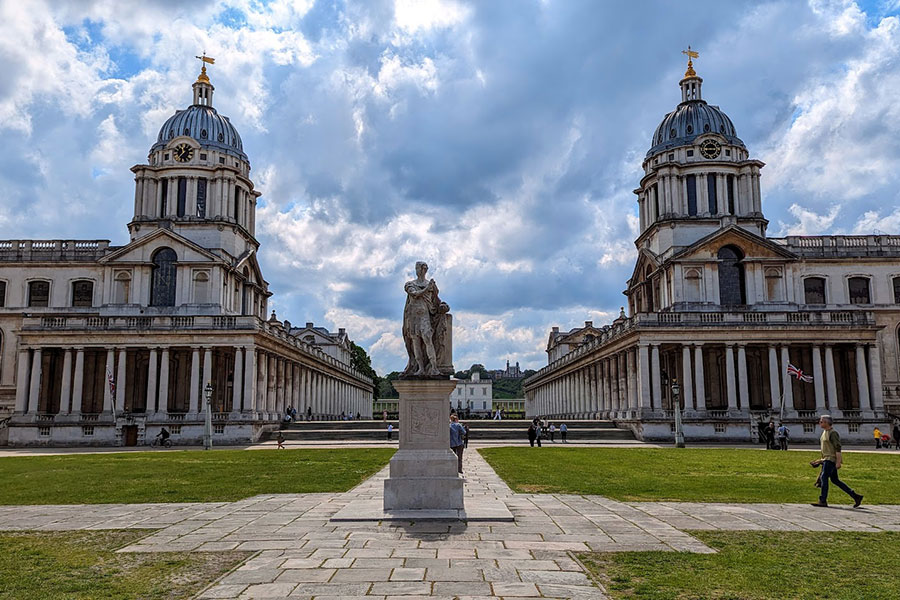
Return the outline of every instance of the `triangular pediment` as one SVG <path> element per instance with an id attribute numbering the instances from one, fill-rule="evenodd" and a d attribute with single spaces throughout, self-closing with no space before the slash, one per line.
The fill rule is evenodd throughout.
<path id="1" fill-rule="evenodd" d="M 170 248 L 176 252 L 178 262 L 213 262 L 222 263 L 227 261 L 191 241 L 169 230 L 161 229 L 135 240 L 102 258 L 100 263 L 150 263 L 155 252 L 164 247 Z"/>
<path id="2" fill-rule="evenodd" d="M 699 259 L 709 260 L 717 258 L 719 250 L 724 246 L 730 245 L 739 248 L 746 258 L 759 259 L 797 260 L 798 256 L 786 248 L 735 225 L 720 229 L 701 239 L 673 255 L 670 260 Z"/>
<path id="3" fill-rule="evenodd" d="M 263 277 L 255 250 L 248 250 L 237 259 L 235 267 L 236 271 L 243 275 L 245 267 L 247 269 L 246 276 L 249 282 L 256 284 L 264 288 L 268 286 Z"/>
<path id="4" fill-rule="evenodd" d="M 643 274 L 649 266 L 652 272 L 656 271 L 661 264 L 658 256 L 645 247 L 638 250 L 638 256 L 631 276 L 627 283 L 630 287 L 633 282 L 644 280 Z"/>

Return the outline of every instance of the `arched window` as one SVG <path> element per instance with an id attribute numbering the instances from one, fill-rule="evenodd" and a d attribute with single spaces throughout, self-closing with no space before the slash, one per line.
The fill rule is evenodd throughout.
<path id="1" fill-rule="evenodd" d="M 209 302 L 209 274 L 204 271 L 199 271 L 194 274 L 193 281 L 193 302 L 196 304 L 205 304 Z"/>
<path id="2" fill-rule="evenodd" d="M 782 273 L 780 269 L 773 268 L 765 269 L 765 279 L 767 295 L 767 300 L 771 302 L 782 301 L 783 299 Z"/>
<path id="3" fill-rule="evenodd" d="M 645 272 L 646 307 L 646 312 L 655 312 L 655 305 L 654 307 L 655 300 L 653 291 L 653 287 L 652 283 L 650 279 L 652 273 L 652 269 L 648 266 Z"/>
<path id="4" fill-rule="evenodd" d="M 175 306 L 176 280 L 176 266 L 177 254 L 170 248 L 161 248 L 154 255 L 152 260 L 153 264 L 151 283 L 150 306 Z"/>
<path id="5" fill-rule="evenodd" d="M 72 283 L 72 307 L 89 307 L 93 306 L 93 281 L 76 281 Z"/>
<path id="6" fill-rule="evenodd" d="M 125 304 L 129 303 L 130 293 L 131 277 L 130 273 L 122 271 L 116 274 L 114 281 L 113 302 L 115 304 Z"/>
<path id="7" fill-rule="evenodd" d="M 28 285 L 28 300 L 27 305 L 30 307 L 45 307 L 49 306 L 49 295 L 50 283 L 47 281 L 31 281 Z"/>
<path id="8" fill-rule="evenodd" d="M 869 283 L 869 279 L 865 277 L 850 277 L 848 281 L 849 296 L 851 304 L 871 304 L 871 297 Z"/>
<path id="9" fill-rule="evenodd" d="M 818 277 L 809 277 L 804 279 L 804 285 L 805 303 L 822 305 L 826 304 L 826 282 L 824 278 Z"/>
<path id="10" fill-rule="evenodd" d="M 720 304 L 724 306 L 742 305 L 746 303 L 746 299 L 744 275 L 744 268 L 741 262 L 744 254 L 734 246 L 724 246 L 718 252 L 717 256 L 719 260 L 718 268 L 720 299 Z"/>

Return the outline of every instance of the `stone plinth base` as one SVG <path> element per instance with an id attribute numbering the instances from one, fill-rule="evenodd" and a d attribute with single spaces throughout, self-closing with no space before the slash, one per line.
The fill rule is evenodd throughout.
<path id="1" fill-rule="evenodd" d="M 457 384 L 450 380 L 397 380 L 392 383 L 399 393 L 400 425 L 400 449 L 391 460 L 389 478 L 385 480 L 383 507 L 384 511 L 447 510 L 458 511 L 464 509 L 463 488 L 464 483 L 457 473 L 457 458 L 449 449 L 449 396 Z"/>

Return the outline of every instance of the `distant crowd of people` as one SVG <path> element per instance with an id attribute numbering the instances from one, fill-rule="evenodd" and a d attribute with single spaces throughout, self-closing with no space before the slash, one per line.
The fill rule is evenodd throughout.
<path id="1" fill-rule="evenodd" d="M 541 439 L 549 439 L 554 444 L 557 431 L 560 435 L 560 438 L 563 443 L 568 443 L 567 437 L 568 429 L 566 423 L 561 423 L 558 428 L 554 423 L 549 423 L 545 418 L 535 417 L 531 422 L 528 429 L 527 434 L 530 446 L 536 446 L 541 447 Z"/>

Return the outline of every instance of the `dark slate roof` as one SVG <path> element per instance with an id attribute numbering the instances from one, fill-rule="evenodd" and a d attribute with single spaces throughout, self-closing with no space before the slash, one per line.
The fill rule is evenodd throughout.
<path id="1" fill-rule="evenodd" d="M 165 146 L 171 139 L 183 135 L 189 136 L 198 142 L 201 146 L 219 150 L 247 161 L 247 157 L 242 148 L 242 141 L 240 135 L 227 117 L 218 113 L 213 107 L 201 105 L 192 105 L 186 109 L 178 111 L 164 123 L 159 132 L 157 141 L 151 149 L 151 152 Z"/>
<path id="2" fill-rule="evenodd" d="M 744 143 L 737 137 L 735 128 L 729 117 L 717 106 L 710 105 L 702 100 L 694 100 L 680 103 L 675 110 L 667 114 L 655 131 L 647 157 L 658 152 L 682 146 L 693 145 L 695 138 L 708 133 L 714 133 L 725 137 L 728 143 L 744 147 Z"/>

